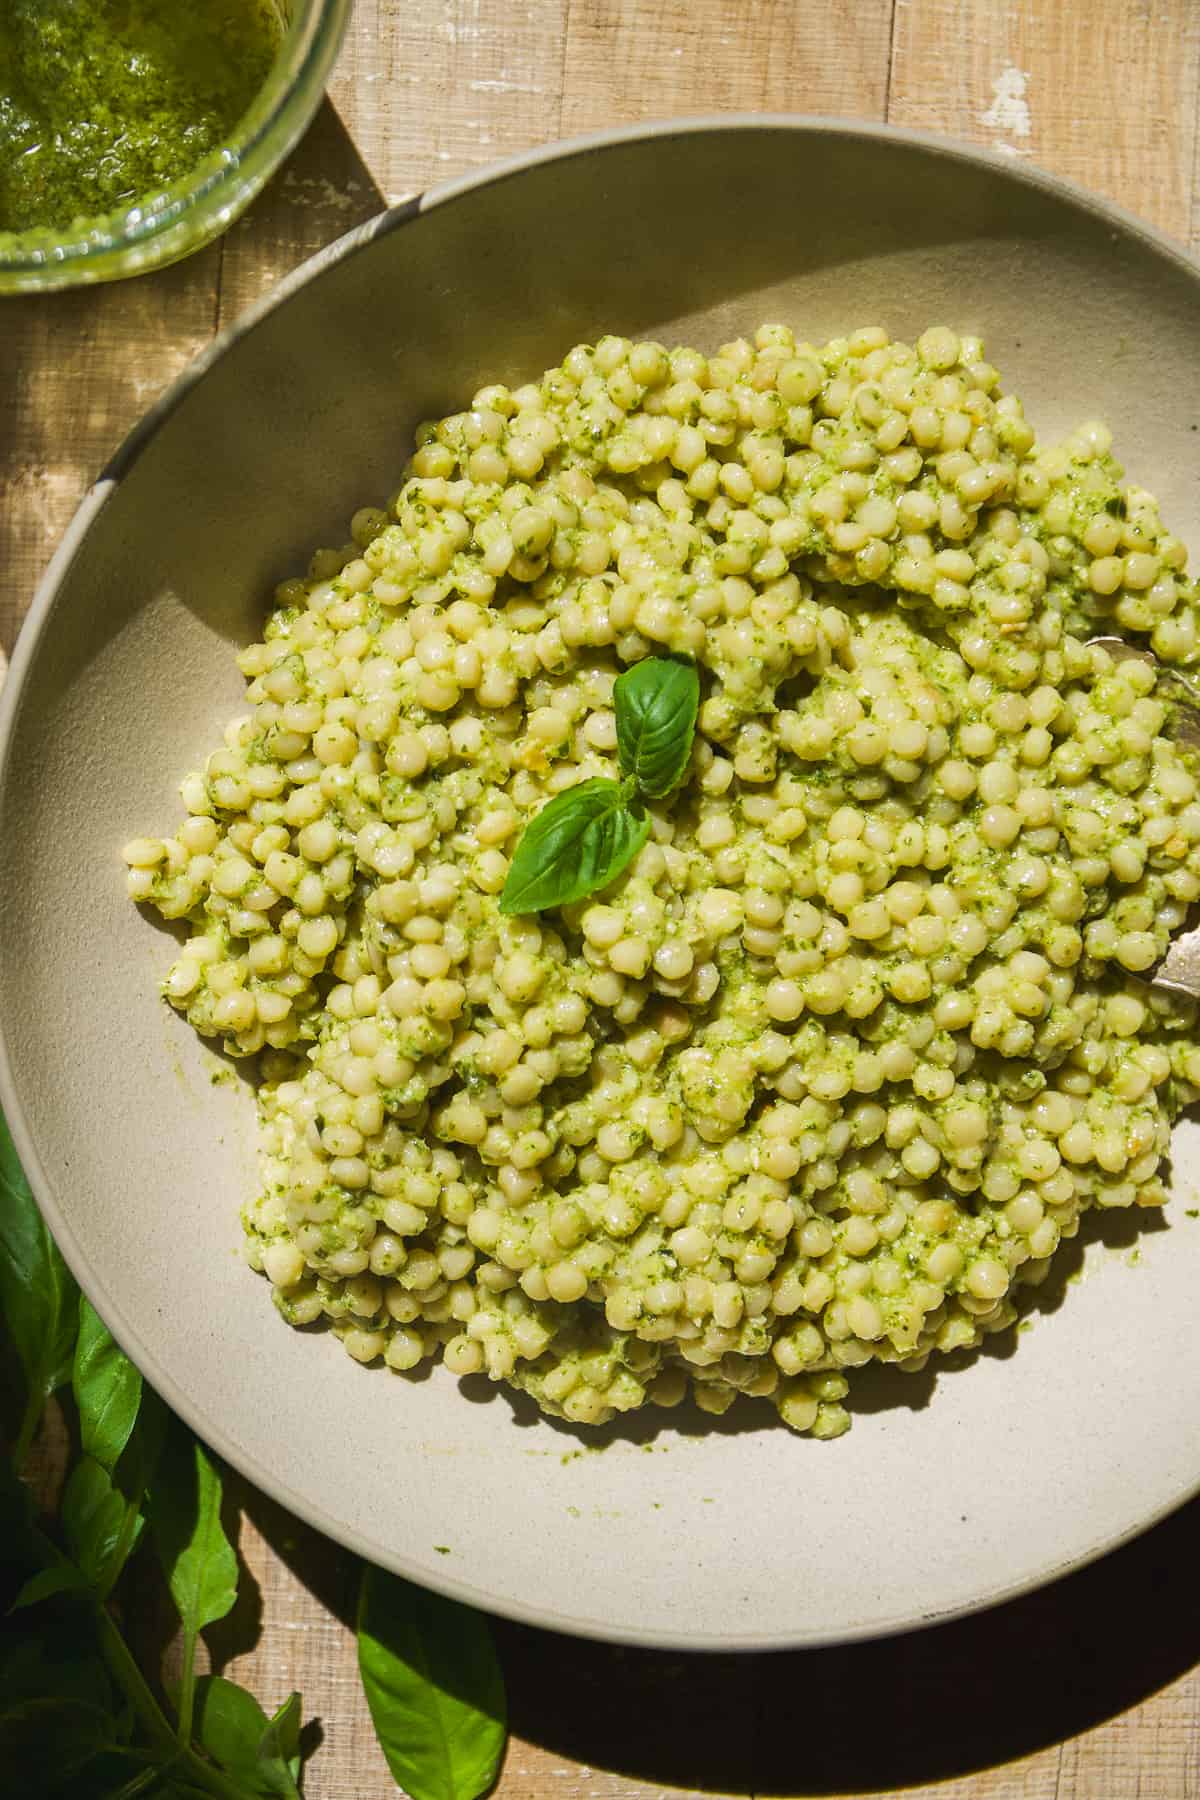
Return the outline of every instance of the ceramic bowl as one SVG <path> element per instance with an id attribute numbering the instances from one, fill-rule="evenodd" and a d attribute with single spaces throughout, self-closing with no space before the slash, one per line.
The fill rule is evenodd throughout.
<path id="1" fill-rule="evenodd" d="M 80 1282 L 149 1379 L 215 1449 L 291 1509 L 378 1563 L 483 1607 L 568 1631 L 665 1646 L 738 1648 L 826 1643 L 936 1621 L 1032 1587 L 1118 1543 L 1192 1494 L 1200 1481 L 1200 1222 L 1193 1218 L 1200 1138 L 1180 1127 L 1168 1219 L 1110 1219 L 1065 1251 L 1066 1272 L 1028 1313 L 1029 1328 L 959 1367 L 857 1380 L 854 1430 L 825 1445 L 789 1434 L 766 1408 L 740 1404 L 722 1421 L 656 1412 L 591 1435 L 537 1418 L 498 1388 L 359 1368 L 328 1335 L 288 1331 L 239 1255 L 238 1207 L 254 1183 L 254 1110 L 247 1088 L 213 1081 L 214 1058 L 156 994 L 173 944 L 125 899 L 119 847 L 133 833 L 168 833 L 178 815 L 177 785 L 240 706 L 234 648 L 256 635 L 274 582 L 303 567 L 314 545 L 341 541 L 354 508 L 394 489 L 417 421 L 461 406 L 484 380 L 525 381 L 604 329 L 711 346 L 777 318 L 815 340 L 869 322 L 908 338 L 935 320 L 977 333 L 1045 437 L 1100 414 L 1114 426 L 1117 455 L 1160 499 L 1173 528 L 1200 544 L 1200 276 L 1179 251 L 1130 217 L 1021 165 L 899 132 L 795 118 L 729 118 L 612 133 L 512 161 L 384 215 L 304 266 L 203 356 L 133 434 L 87 497 L 39 592 L 0 702 L 0 1096 L 40 1202 Z"/>

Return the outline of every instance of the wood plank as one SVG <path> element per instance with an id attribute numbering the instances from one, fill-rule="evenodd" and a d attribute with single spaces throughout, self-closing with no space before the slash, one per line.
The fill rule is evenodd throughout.
<path id="1" fill-rule="evenodd" d="M 394 0 L 358 0 L 327 98 L 302 145 L 247 215 L 226 236 L 221 268 L 219 322 L 224 326 L 302 260 L 384 207 L 498 158 L 552 139 L 560 130 L 559 74 L 562 62 L 566 0 L 536 0 L 515 9 L 487 0 L 416 0 L 402 7 Z"/>
<path id="2" fill-rule="evenodd" d="M 240 1480 L 229 1484 L 241 1512 L 239 1551 L 252 1580 L 244 1585 L 234 1615 L 207 1633 L 213 1668 L 248 1687 L 270 1711 L 296 1689 L 302 1694 L 304 1720 L 311 1721 L 306 1746 L 317 1740 L 305 1786 L 309 1800 L 363 1800 L 396 1792 L 375 1736 L 359 1676 L 353 1626 L 357 1567 L 354 1558 Z"/>
<path id="3" fill-rule="evenodd" d="M 1190 227 L 1200 73 L 1200 10 L 1186 0 L 1168 4 L 1111 0 L 999 6 L 992 0 L 896 0 L 889 122 L 954 135 L 1029 159 L 1118 201 L 1165 230 L 1186 240 Z"/>
<path id="4" fill-rule="evenodd" d="M 857 5 L 797 5 L 794 0 L 762 0 L 736 8 L 725 0 L 571 0 L 563 74 L 562 130 L 569 135 L 633 121 L 705 112 L 755 110 L 845 114 L 880 120 L 884 112 L 890 44 L 891 0 L 858 0 Z"/>
<path id="5" fill-rule="evenodd" d="M 0 650 L 10 650 L 43 568 L 85 490 L 130 427 L 159 392 L 209 340 L 214 326 L 219 248 L 215 246 L 155 276 L 61 293 L 0 300 Z"/>
<path id="6" fill-rule="evenodd" d="M 512 1737 L 501 1780 L 491 1800 L 737 1800 L 737 1796 L 714 1793 L 711 1789 L 679 1788 L 574 1762 L 559 1751 L 542 1748 L 516 1736 Z"/>
<path id="7" fill-rule="evenodd" d="M 1100 1795 L 1136 1794 L 1138 1800 L 1189 1800 L 1200 1792 L 1200 1678 L 1194 1670 L 1159 1694 L 1152 1695 L 1136 1710 L 1062 1747 L 1061 1779 L 1055 1800 L 1093 1800 Z"/>
<path id="8" fill-rule="evenodd" d="M 389 201 L 419 192 L 433 183 L 559 136 L 562 64 L 567 0 L 524 0 L 518 5 L 488 0 L 357 0 L 347 41 L 330 88 L 330 99 L 352 134 L 359 153 Z"/>
<path id="9" fill-rule="evenodd" d="M 1054 1748 L 1012 1765 L 985 1769 L 953 1779 L 903 1789 L 903 1800 L 1058 1800 L 1058 1749 Z M 823 1795 L 823 1800 L 863 1800 L 862 1791 Z M 1118 1800 L 1118 1790 L 1094 1789 L 1091 1800 Z M 787 1800 L 787 1796 L 763 1793 L 755 1795 L 755 1800 Z"/>
<path id="10" fill-rule="evenodd" d="M 384 208 L 387 203 L 382 190 L 360 156 L 354 140 L 330 100 L 325 99 L 304 140 L 246 214 L 232 226 L 221 245 L 219 294 L 216 323 L 222 330 L 249 306 L 266 295 L 279 279 L 317 251 Z"/>
<path id="11" fill-rule="evenodd" d="M 238 1549 L 248 1573 L 234 1614 L 206 1633 L 211 1667 L 250 1688 L 269 1709 L 298 1688 L 319 1741 L 305 1777 L 308 1800 L 361 1800 L 395 1791 L 374 1734 L 358 1675 L 353 1623 L 358 1566 L 355 1559 L 235 1477 L 227 1487 L 239 1520 Z M 563 1800 L 585 1792 L 589 1800 L 641 1800 L 652 1793 L 664 1800 L 701 1800 L 700 1788 L 654 1784 L 566 1756 L 563 1743 L 574 1741 L 597 1758 L 643 1755 L 636 1723 L 672 1748 L 679 1740 L 671 1729 L 670 1707 L 691 1712 L 699 1686 L 708 1712 L 721 1701 L 720 1686 L 745 1687 L 735 1666 L 731 1685 L 721 1666 L 735 1659 L 701 1659 L 698 1675 L 684 1682 L 686 1659 L 641 1654 L 634 1664 L 620 1647 L 587 1644 L 497 1621 L 496 1631 L 508 1681 L 512 1739 L 494 1800 Z M 748 1689 L 735 1722 L 727 1698 L 719 1708 L 730 1723 L 748 1724 Z M 723 1800 L 706 1787 L 704 1800 Z"/>

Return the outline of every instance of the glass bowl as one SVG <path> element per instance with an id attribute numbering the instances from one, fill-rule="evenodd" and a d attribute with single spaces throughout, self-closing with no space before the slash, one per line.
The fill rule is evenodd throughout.
<path id="1" fill-rule="evenodd" d="M 35 292 L 127 277 L 166 265 L 194 252 L 220 234 L 241 214 L 300 139 L 319 106 L 348 22 L 352 0 L 276 0 L 285 28 L 271 72 L 252 105 L 223 145 L 210 153 L 179 181 L 139 199 L 134 205 L 101 217 L 77 219 L 66 230 L 42 228 L 0 235 L 0 294 Z"/>

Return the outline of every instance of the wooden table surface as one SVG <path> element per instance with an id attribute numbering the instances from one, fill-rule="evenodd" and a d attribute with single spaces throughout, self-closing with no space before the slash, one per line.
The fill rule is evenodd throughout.
<path id="1" fill-rule="evenodd" d="M 720 109 L 803 111 L 889 121 L 987 143 L 1086 183 L 1200 250 L 1200 4 L 1194 0 L 713 0 L 360 0 L 328 100 L 304 144 L 254 209 L 216 246 L 166 273 L 106 288 L 0 305 L 0 647 L 10 649 L 39 573 L 87 483 L 146 404 L 217 331 L 303 257 L 388 202 L 532 144 L 621 122 Z M 763 1658 L 660 1655 L 578 1642 L 499 1623 L 514 1735 L 497 1793 L 501 1800 L 643 1800 L 685 1794 L 858 1796 L 906 1789 L 918 1800 L 1186 1800 L 1200 1793 L 1200 1507 L 1197 1503 L 1093 1568 L 977 1619 L 866 1646 Z M 297 1686 L 323 1737 L 307 1776 L 308 1800 L 381 1800 L 395 1791 L 375 1746 L 357 1677 L 349 1617 L 351 1559 L 254 1492 L 242 1489 L 241 1546 L 257 1587 L 212 1642 L 213 1657 L 272 1705 Z"/>

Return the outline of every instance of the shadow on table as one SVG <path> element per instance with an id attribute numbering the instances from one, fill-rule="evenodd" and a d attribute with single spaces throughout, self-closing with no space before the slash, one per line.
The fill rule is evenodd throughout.
<path id="1" fill-rule="evenodd" d="M 755 1655 L 661 1653 L 573 1639 L 506 1621 L 495 1621 L 514 1734 L 575 1761 L 666 1786 L 738 1795 L 884 1794 L 994 1766 L 1057 1744 L 1130 1708 L 1200 1663 L 1199 1500 L 1101 1561 L 1035 1593 L 969 1618 L 902 1636 L 822 1650 Z M 238 1480 L 233 1497 L 323 1606 L 352 1624 L 356 1597 L 357 1560 Z M 251 1596 L 246 1607 L 207 1635 L 216 1667 L 253 1641 L 258 1622 Z M 1152 1222 L 1144 1215 L 1091 1215 L 1086 1235 L 1102 1238 L 1110 1251 L 1130 1245 Z M 1063 1247 L 1061 1268 L 1032 1298 L 1038 1310 L 1053 1310 L 1082 1259 L 1074 1243 Z M 881 1370 L 878 1388 L 863 1395 L 870 1407 L 903 1403 Z M 1013 1333 L 992 1351 L 1011 1354 Z"/>
<path id="2" fill-rule="evenodd" d="M 249 208 L 222 238 L 217 325 L 223 327 L 306 258 L 384 209 L 388 203 L 331 100 L 323 100 L 302 142 Z"/>
<path id="3" fill-rule="evenodd" d="M 577 1762 L 665 1786 L 736 1795 L 885 1794 L 991 1767 L 1054 1745 L 1129 1709 L 1200 1663 L 1200 1501 L 1192 1503 L 1132 1543 L 1046 1589 L 972 1617 L 912 1634 L 816 1651 L 755 1655 L 661 1653 L 573 1639 L 502 1620 L 493 1622 L 508 1687 L 511 1730 L 522 1738 Z M 236 1499 L 322 1605 L 353 1624 L 357 1561 L 240 1482 Z M 235 1616 L 206 1634 L 217 1670 L 246 1643 L 257 1622 Z"/>
<path id="4" fill-rule="evenodd" d="M 1195 1554 L 1200 1507 L 1197 1500 L 1130 1544 L 1040 1591 L 962 1620 L 900 1636 L 821 1650 L 767 1654 L 680 1655 L 590 1643 L 499 1620 L 495 1626 L 508 1679 L 511 1727 L 519 1736 L 581 1762 L 659 1783 L 727 1794 L 812 1795 L 889 1793 L 995 1766 L 1055 1745 L 1127 1710 L 1200 1663 L 1200 1563 Z M 1054 1311 L 1081 1270 L 1085 1245 L 1100 1239 L 1110 1253 L 1131 1249 L 1145 1231 L 1165 1228 L 1157 1215 L 1089 1214 L 1079 1240 L 1063 1246 L 1049 1281 L 1023 1298 L 1025 1316 Z M 856 1411 L 926 1403 L 934 1385 L 970 1359 L 961 1354 L 915 1380 L 883 1368 L 856 1376 Z M 1018 1338 L 1011 1331 L 986 1341 L 981 1354 L 1012 1355 Z"/>
<path id="5" fill-rule="evenodd" d="M 1180 1676 L 1200 1661 L 1200 1573 L 1195 1552 L 1200 1503 L 1193 1503 L 1127 1547 L 1041 1591 L 974 1617 L 913 1634 L 818 1651 L 752 1656 L 680 1656 L 585 1643 L 501 1621 L 496 1628 L 509 1685 L 511 1725 L 520 1736 L 581 1761 L 660 1783 L 737 1794 L 806 1795 L 888 1793 L 985 1768 L 1036 1752 L 1104 1722 Z"/>

